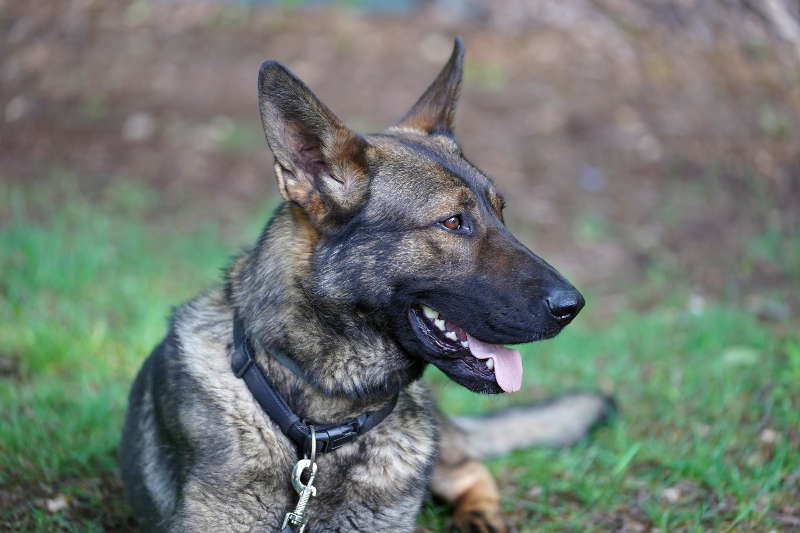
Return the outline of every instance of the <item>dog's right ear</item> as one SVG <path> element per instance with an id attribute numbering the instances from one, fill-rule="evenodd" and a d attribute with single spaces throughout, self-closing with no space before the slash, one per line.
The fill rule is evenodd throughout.
<path id="1" fill-rule="evenodd" d="M 435 133 L 452 134 L 456 104 L 459 96 L 463 75 L 464 51 L 463 43 L 460 37 L 456 37 L 450 58 L 436 78 L 419 99 L 406 114 L 394 127 L 411 129 L 427 134 Z"/>
<path id="2" fill-rule="evenodd" d="M 268 61 L 261 65 L 258 83 L 258 102 L 267 142 L 275 157 L 275 170 L 280 193 L 285 200 L 295 202 L 303 208 L 314 225 L 322 229 L 330 219 L 338 219 L 358 206 L 366 195 L 368 177 L 365 154 L 368 145 L 362 137 L 348 128 L 317 98 L 305 84 L 278 62 Z"/>

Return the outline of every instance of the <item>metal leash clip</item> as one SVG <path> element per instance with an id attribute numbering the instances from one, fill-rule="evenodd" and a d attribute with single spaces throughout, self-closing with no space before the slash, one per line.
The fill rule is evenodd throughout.
<path id="1" fill-rule="evenodd" d="M 292 485 L 300 497 L 295 510 L 286 514 L 283 523 L 281 533 L 303 533 L 307 523 L 308 519 L 305 514 L 309 501 L 312 496 L 316 496 L 317 491 L 313 484 L 315 476 L 317 472 L 316 455 L 316 434 L 313 426 L 310 426 L 311 432 L 311 457 L 301 459 L 295 464 L 292 474 Z M 302 476 L 306 470 L 310 470 L 308 482 L 304 484 L 302 480 Z M 294 527 L 300 527 L 296 531 Z"/>

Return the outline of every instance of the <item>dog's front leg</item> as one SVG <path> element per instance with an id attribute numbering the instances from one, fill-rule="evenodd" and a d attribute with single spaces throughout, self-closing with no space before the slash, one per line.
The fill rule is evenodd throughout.
<path id="1" fill-rule="evenodd" d="M 464 433 L 439 412 L 438 414 L 440 429 L 440 453 L 430 481 L 429 488 L 434 495 L 453 506 L 453 524 L 464 533 L 510 533 L 515 530 L 504 518 L 500 504 L 500 495 L 497 484 L 488 469 L 476 459 L 474 453 L 469 448 Z"/>
<path id="2" fill-rule="evenodd" d="M 441 461 L 435 466 L 430 484 L 432 493 L 454 507 L 453 522 L 457 529 L 465 533 L 479 532 L 484 533 L 509 533 L 514 530 L 505 520 L 501 511 L 499 490 L 495 481 L 486 467 L 477 460 L 465 457 L 454 462 Z"/>
<path id="3" fill-rule="evenodd" d="M 219 532 L 234 533 L 256 532 L 270 533 L 279 529 L 285 509 L 289 507 L 289 501 L 269 492 L 269 489 L 259 487 L 255 489 L 226 481 L 230 487 L 225 486 L 226 482 L 220 481 L 211 483 L 195 478 L 189 480 L 183 487 L 183 493 L 174 513 L 160 531 L 172 533 Z"/>

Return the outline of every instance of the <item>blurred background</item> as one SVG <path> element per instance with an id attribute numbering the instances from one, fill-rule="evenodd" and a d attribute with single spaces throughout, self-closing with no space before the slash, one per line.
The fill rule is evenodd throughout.
<path id="1" fill-rule="evenodd" d="M 402 116 L 440 69 L 459 34 L 467 47 L 465 79 L 455 130 L 469 158 L 493 177 L 508 200 L 507 223 L 533 249 L 568 275 L 588 297 L 582 317 L 557 340 L 528 348 L 526 392 L 502 399 L 470 396 L 434 373 L 427 377 L 449 412 L 479 411 L 548 396 L 572 388 L 600 388 L 618 396 L 624 416 L 592 441 L 572 449 L 524 451 L 491 464 L 504 487 L 504 505 L 525 531 L 800 530 L 800 140 L 800 3 L 790 0 L 516 0 L 489 2 L 447 0 L 315 2 L 103 1 L 0 1 L 0 526 L 13 530 L 129 530 L 133 527 L 116 472 L 115 453 L 128 385 L 144 357 L 164 333 L 169 309 L 215 281 L 230 257 L 253 240 L 277 202 L 270 162 L 256 110 L 256 72 L 263 59 L 278 59 L 298 75 L 352 128 L 375 132 Z M 420 522 L 446 532 L 446 510 L 427 503 Z"/>

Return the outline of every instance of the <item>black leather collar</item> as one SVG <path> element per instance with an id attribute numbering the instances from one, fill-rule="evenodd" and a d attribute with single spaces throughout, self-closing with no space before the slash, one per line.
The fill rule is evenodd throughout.
<path id="1" fill-rule="evenodd" d="M 234 317 L 233 326 L 233 334 L 234 346 L 231 363 L 232 370 L 236 376 L 243 379 L 251 393 L 265 412 L 295 444 L 302 453 L 311 453 L 311 425 L 314 427 L 317 454 L 331 452 L 352 441 L 378 424 L 392 411 L 397 401 L 397 396 L 393 397 L 384 407 L 377 411 L 364 413 L 356 417 L 334 424 L 310 424 L 298 417 L 279 394 L 270 380 L 254 359 L 250 342 L 246 335 L 242 321 L 239 317 Z"/>

